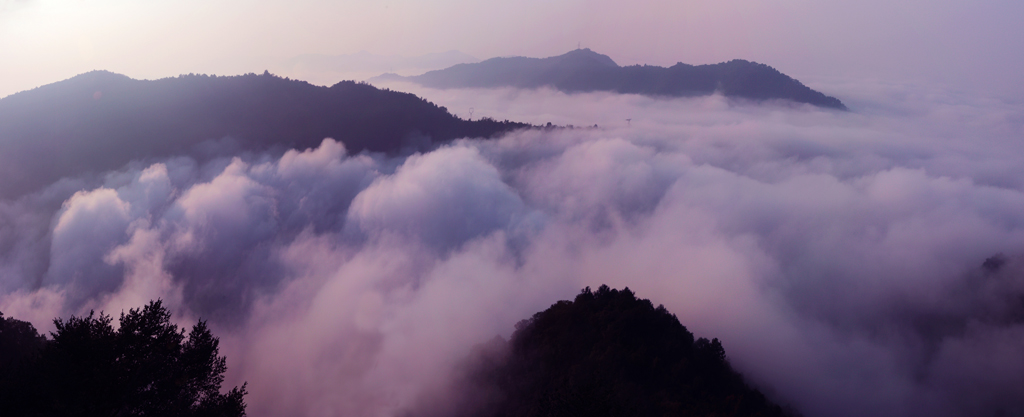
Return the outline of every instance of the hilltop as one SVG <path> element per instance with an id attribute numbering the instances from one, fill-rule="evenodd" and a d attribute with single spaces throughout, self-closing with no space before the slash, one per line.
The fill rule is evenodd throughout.
<path id="1" fill-rule="evenodd" d="M 794 414 L 772 402 L 733 369 L 719 339 L 696 338 L 663 306 L 655 307 L 649 300 L 637 298 L 627 287 L 621 291 L 602 285 L 596 292 L 586 288 L 571 301 L 560 301 L 516 325 L 516 330 L 508 341 L 498 337 L 476 349 L 463 366 L 466 370 L 447 391 L 453 396 L 426 395 L 417 409 L 410 411 L 406 417 L 604 416 L 748 416 L 781 417 Z"/>
<path id="2" fill-rule="evenodd" d="M 466 137 L 489 137 L 529 125 L 491 120 L 466 121 L 451 114 L 446 109 L 411 94 L 379 89 L 364 83 L 344 80 L 330 87 L 315 86 L 306 82 L 279 77 L 268 73 L 224 77 L 192 74 L 156 80 L 137 80 L 107 71 L 95 71 L 0 99 L 0 176 L 6 180 L 0 185 L 0 198 L 21 196 L 67 176 L 116 170 L 131 161 L 187 154 L 201 157 L 217 146 L 233 145 L 231 152 L 316 147 L 327 136 L 343 142 L 350 153 L 365 151 L 394 153 L 409 148 Z"/>
<path id="3" fill-rule="evenodd" d="M 374 80 L 402 79 L 433 88 L 484 88 L 505 87 L 528 88 L 551 87 L 568 93 L 579 92 L 608 91 L 624 94 L 677 97 L 700 96 L 718 93 L 731 97 L 755 100 L 787 100 L 828 108 L 846 110 L 845 105 L 839 100 L 812 89 L 767 65 L 738 59 L 722 63 L 706 65 L 690 65 L 681 63 L 668 67 L 644 65 L 620 66 L 607 56 L 588 49 L 578 49 L 559 56 L 544 58 L 510 57 L 495 58 L 476 63 L 459 64 L 442 70 L 431 71 L 418 76 L 404 77 L 389 73 Z"/>

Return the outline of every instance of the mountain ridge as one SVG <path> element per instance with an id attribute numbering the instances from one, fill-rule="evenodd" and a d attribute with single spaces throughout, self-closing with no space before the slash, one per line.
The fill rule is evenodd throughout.
<path id="1" fill-rule="evenodd" d="M 694 65 L 678 63 L 670 67 L 646 65 L 620 66 L 607 56 L 585 48 L 546 58 L 510 57 L 492 58 L 478 63 L 460 64 L 441 70 L 432 71 L 416 76 L 404 77 L 393 74 L 386 74 L 369 80 L 408 80 L 431 88 L 490 88 L 499 87 L 538 88 L 548 86 L 567 93 L 602 91 L 652 96 L 687 97 L 708 95 L 719 93 L 726 96 L 760 101 L 778 99 L 847 111 L 846 106 L 838 99 L 814 90 L 767 65 L 739 59 L 716 64 Z"/>
<path id="2" fill-rule="evenodd" d="M 326 54 L 304 54 L 293 57 L 284 62 L 285 67 L 309 67 L 321 70 L 340 72 L 364 72 L 415 69 L 430 70 L 444 68 L 458 64 L 480 62 L 476 58 L 457 50 L 431 53 L 415 56 L 389 55 L 377 55 L 364 50 L 351 54 L 334 55 Z"/>
<path id="3" fill-rule="evenodd" d="M 96 174 L 120 168 L 131 161 L 195 153 L 198 144 L 230 138 L 249 151 L 316 147 L 327 136 L 344 143 L 350 153 L 365 151 L 392 153 L 464 137 L 488 137 L 530 125 L 489 119 L 470 121 L 457 118 L 444 108 L 411 94 L 388 90 L 353 81 L 341 81 L 327 88 L 266 73 L 235 76 L 184 75 L 156 80 L 137 80 L 107 71 L 92 71 L 72 78 L 0 98 L 0 178 L 0 198 L 21 196 L 63 178 L 88 173 Z"/>

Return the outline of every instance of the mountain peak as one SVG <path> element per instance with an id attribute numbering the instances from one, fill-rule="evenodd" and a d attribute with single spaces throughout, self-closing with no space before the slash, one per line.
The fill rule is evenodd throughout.
<path id="1" fill-rule="evenodd" d="M 668 68 L 650 65 L 621 67 L 609 57 L 586 48 L 581 48 L 556 56 L 545 58 L 512 57 L 494 58 L 476 64 L 462 64 L 416 76 L 403 78 L 432 88 L 482 88 L 501 87 L 534 88 L 549 87 L 568 93 L 603 91 L 661 97 L 690 97 L 717 94 L 755 101 L 784 100 L 842 110 L 847 109 L 840 100 L 812 89 L 767 65 L 739 59 L 721 63 L 697 66 L 680 63 Z"/>
<path id="2" fill-rule="evenodd" d="M 221 77 L 191 74 L 156 80 L 138 80 L 106 71 L 95 71 L 0 99 L 0 199 L 21 197 L 66 177 L 76 178 L 84 173 L 113 171 L 132 161 L 186 154 L 199 159 L 216 156 L 203 148 L 207 142 L 230 138 L 251 151 L 317 147 L 327 136 L 345 144 L 346 149 L 354 154 L 362 151 L 396 153 L 464 137 L 487 137 L 529 125 L 491 120 L 462 120 L 445 109 L 411 94 L 381 90 L 367 84 L 340 82 L 329 88 L 264 73 Z M 431 138 L 426 142 L 410 142 L 410 136 Z"/>
<path id="3" fill-rule="evenodd" d="M 110 79 L 123 80 L 130 79 L 128 76 L 120 74 L 105 70 L 95 70 L 77 75 L 70 79 Z"/>
<path id="4" fill-rule="evenodd" d="M 570 51 L 564 54 L 558 56 L 547 58 L 547 60 L 552 60 L 564 65 L 588 66 L 605 67 L 610 67 L 614 68 L 619 66 L 616 62 L 606 55 L 595 52 L 588 48 L 583 48 Z"/>

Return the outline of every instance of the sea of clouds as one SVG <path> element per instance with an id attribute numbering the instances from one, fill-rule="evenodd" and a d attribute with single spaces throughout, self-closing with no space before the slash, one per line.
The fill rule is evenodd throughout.
<path id="1" fill-rule="evenodd" d="M 828 81 L 813 86 L 842 99 L 853 111 L 840 112 L 781 102 L 756 104 L 720 97 L 665 99 L 601 93 L 568 95 L 550 90 L 432 90 L 410 85 L 388 87 L 415 92 L 464 117 L 489 117 L 575 128 L 525 130 L 494 139 L 462 139 L 428 152 L 408 155 L 351 154 L 329 137 L 319 147 L 272 154 L 251 151 L 199 164 L 187 156 L 135 163 L 99 177 L 67 178 L 31 195 L 0 202 L 0 312 L 52 331 L 51 318 L 97 310 L 114 314 L 161 297 L 182 324 L 209 319 L 228 359 L 230 385 L 249 381 L 249 413 L 254 416 L 391 416 L 414 410 L 423 395 L 432 395 L 476 344 L 511 333 L 514 323 L 587 286 L 627 287 L 672 311 L 696 336 L 720 338 L 733 365 L 777 402 L 792 405 L 807 416 L 1024 414 L 1024 169 L 1024 104 L 918 86 Z"/>

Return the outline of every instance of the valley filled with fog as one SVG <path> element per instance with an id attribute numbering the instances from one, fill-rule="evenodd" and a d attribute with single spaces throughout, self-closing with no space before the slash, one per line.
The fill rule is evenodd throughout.
<path id="1" fill-rule="evenodd" d="M 104 310 L 112 315 L 159 297 L 183 325 L 204 318 L 221 338 L 231 387 L 247 381 L 251 416 L 391 416 L 413 411 L 424 395 L 433 395 L 475 345 L 510 334 L 518 321 L 590 286 L 626 287 L 666 308 L 697 336 L 720 338 L 734 367 L 776 402 L 790 405 L 808 416 L 945 416 L 1024 412 L 1024 303 L 1024 104 L 918 85 L 823 79 L 807 85 L 843 100 L 850 112 L 780 101 L 756 103 L 719 96 L 669 99 L 607 93 L 567 94 L 551 90 L 485 89 L 436 90 L 403 83 L 377 85 L 416 94 L 462 118 L 508 120 L 552 127 L 519 130 L 491 139 L 466 137 L 425 151 L 394 154 L 349 152 L 344 144 L 328 137 L 316 148 L 283 150 L 239 149 L 237 142 L 201 162 L 187 155 L 134 161 L 120 169 L 64 178 L 30 194 L 0 201 L 0 311 L 49 331 L 54 317 Z"/>

